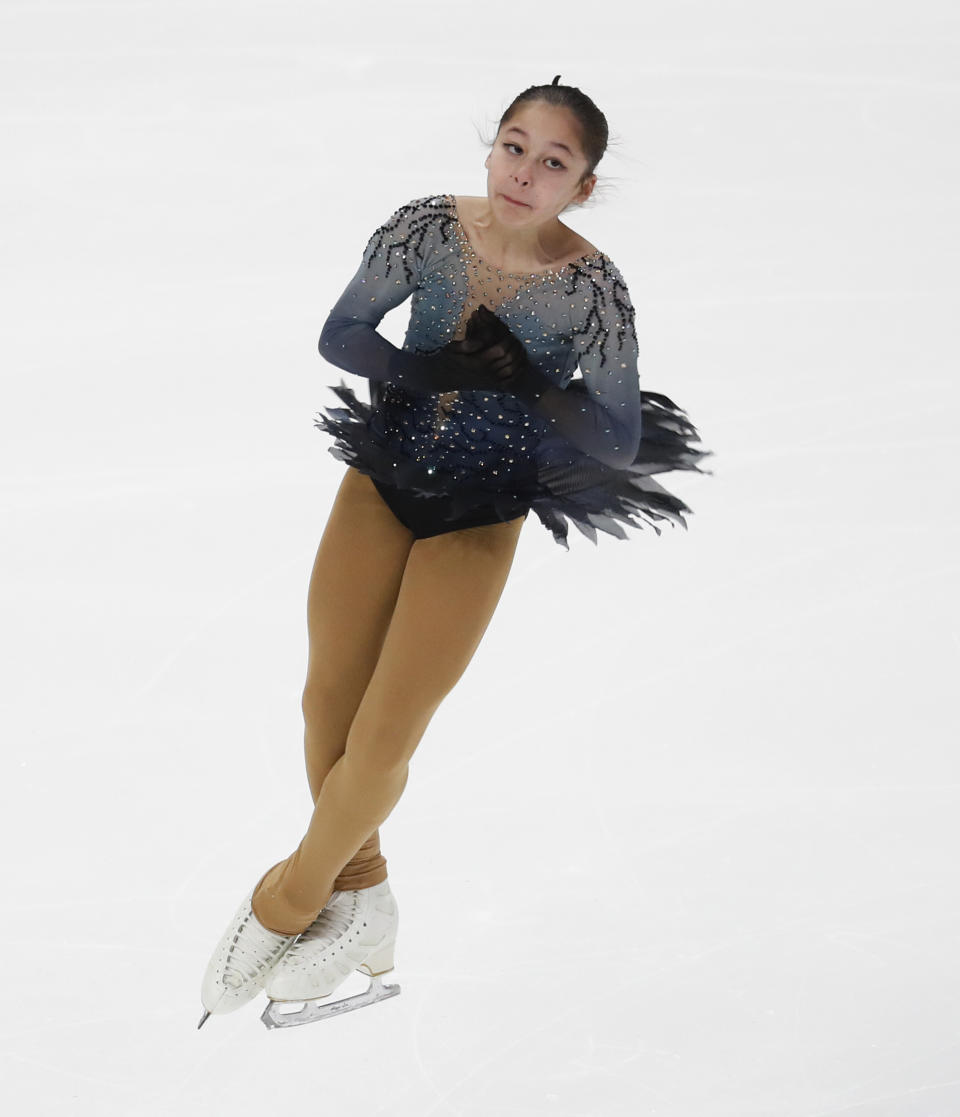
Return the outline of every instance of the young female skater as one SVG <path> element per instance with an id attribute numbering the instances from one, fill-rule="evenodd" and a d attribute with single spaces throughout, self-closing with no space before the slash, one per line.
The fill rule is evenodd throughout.
<path id="1" fill-rule="evenodd" d="M 652 473 L 698 468 L 697 431 L 666 395 L 639 391 L 634 310 L 623 277 L 611 259 L 559 220 L 559 215 L 590 197 L 607 140 L 607 122 L 590 97 L 554 82 L 524 90 L 505 111 L 488 158 L 486 197 L 435 195 L 405 203 L 371 235 L 358 270 L 327 318 L 318 347 L 328 362 L 371 381 L 369 406 L 342 383 L 334 390 L 345 407 L 326 410 L 316 425 L 334 437 L 333 455 L 348 463 L 318 548 L 308 594 L 309 657 L 303 700 L 306 766 L 314 808 L 306 833 L 295 852 L 265 872 L 247 895 L 210 960 L 202 986 L 203 1017 L 235 1010 L 265 989 L 271 1003 L 262 1018 L 268 1026 L 305 1022 L 390 995 L 377 976 L 392 969 L 398 917 L 379 843 L 379 828 L 405 789 L 410 759 L 440 703 L 461 677 L 488 626 L 508 576 L 522 527 L 531 509 L 565 548 L 569 519 L 596 544 L 596 528 L 625 539 L 623 526 L 668 519 L 685 527 L 686 505 L 651 479 Z M 391 345 L 376 329 L 386 312 L 412 296 L 411 316 L 403 349 Z M 316 1006 L 358 968 L 373 978 L 366 995 Z M 303 1011 L 284 1020 L 272 1011 L 274 1001 L 306 1002 Z"/>

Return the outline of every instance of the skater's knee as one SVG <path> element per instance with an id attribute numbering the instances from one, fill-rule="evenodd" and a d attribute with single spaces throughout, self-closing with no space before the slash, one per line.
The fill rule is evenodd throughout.
<path id="1" fill-rule="evenodd" d="M 324 743 L 324 751 L 338 754 L 343 751 L 349 729 L 357 710 L 357 698 L 346 689 L 341 679 L 309 678 L 304 686 L 301 696 L 301 707 L 307 736 L 315 741 Z"/>
<path id="2" fill-rule="evenodd" d="M 383 717 L 372 715 L 369 711 L 360 714 L 354 719 L 347 737 L 345 753 L 357 767 L 361 766 L 369 771 L 380 771 L 386 774 L 401 772 L 409 762 L 430 720 L 433 711 L 402 717 L 399 708 L 385 711 Z"/>
<path id="3" fill-rule="evenodd" d="M 337 680 L 333 677 L 328 678 L 315 674 L 311 674 L 304 686 L 301 697 L 301 707 L 304 717 L 308 720 L 327 716 L 338 708 L 338 694 L 342 694 L 342 685 L 338 688 Z"/>
<path id="4" fill-rule="evenodd" d="M 374 747 L 371 743 L 360 740 L 349 741 L 345 752 L 340 761 L 344 768 L 344 774 L 359 786 L 368 786 L 373 784 L 394 785 L 405 783 L 409 762 L 409 757 L 406 751 L 390 747 L 389 739 L 379 741 L 379 747 Z"/>

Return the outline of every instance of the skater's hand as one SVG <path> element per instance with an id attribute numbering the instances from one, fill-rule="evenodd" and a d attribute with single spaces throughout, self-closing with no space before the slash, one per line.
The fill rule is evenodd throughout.
<path id="1" fill-rule="evenodd" d="M 489 353 L 503 353 L 494 359 L 494 368 L 501 390 L 511 392 L 529 402 L 535 402 L 552 383 L 534 368 L 520 339 L 492 312 L 482 303 L 467 322 L 467 338 L 473 337 L 490 346 Z"/>
<path id="2" fill-rule="evenodd" d="M 464 338 L 450 343 L 430 353 L 418 355 L 418 366 L 414 386 L 431 392 L 444 393 L 460 390 L 485 390 L 515 394 L 530 406 L 535 406 L 545 391 L 554 384 L 531 364 L 521 341 L 486 306 L 480 305 L 468 319 Z M 401 383 L 404 377 L 401 373 L 397 378 Z"/>
<path id="3" fill-rule="evenodd" d="M 489 320 L 499 321 L 484 306 L 473 312 L 466 324 L 465 338 L 448 343 L 441 351 L 445 359 L 461 374 L 478 378 L 478 387 L 498 388 L 513 372 L 517 357 L 516 350 L 507 344 L 502 334 L 492 329 Z"/>
<path id="4" fill-rule="evenodd" d="M 439 352 L 459 378 L 475 381 L 471 386 L 480 389 L 487 388 L 498 391 L 511 391 L 531 366 L 522 343 L 484 304 L 472 313 L 466 324 L 466 337 L 462 340 L 448 343 Z"/>
<path id="5" fill-rule="evenodd" d="M 501 342 L 489 345 L 482 341 L 466 339 L 450 342 L 439 352 L 451 373 L 451 387 L 463 387 L 477 389 L 489 388 L 495 390 L 504 390 L 504 384 L 512 374 L 515 359 Z"/>

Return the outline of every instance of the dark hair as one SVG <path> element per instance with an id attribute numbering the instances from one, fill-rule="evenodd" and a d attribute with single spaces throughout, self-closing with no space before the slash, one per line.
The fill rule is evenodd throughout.
<path id="1" fill-rule="evenodd" d="M 609 138 L 607 119 L 590 98 L 577 87 L 559 84 L 560 75 L 556 75 L 551 84 L 532 86 L 515 97 L 501 117 L 496 132 L 504 128 L 522 105 L 533 102 L 542 102 L 552 106 L 567 109 L 574 117 L 577 122 L 582 150 L 588 164 L 580 180 L 581 185 L 591 176 L 607 149 Z"/>

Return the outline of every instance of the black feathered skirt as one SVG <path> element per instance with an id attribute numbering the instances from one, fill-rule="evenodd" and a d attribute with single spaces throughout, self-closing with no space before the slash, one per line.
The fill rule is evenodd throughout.
<path id="1" fill-rule="evenodd" d="M 517 454 L 521 425 L 529 432 L 532 416 L 513 395 L 497 394 L 499 421 L 515 416 L 514 440 L 499 423 L 499 443 L 479 411 L 444 424 L 454 428 L 445 453 L 429 449 L 440 441 L 436 421 L 438 397 L 406 392 L 391 385 L 371 384 L 371 403 L 365 403 L 343 382 L 331 388 L 343 406 L 323 408 L 314 424 L 335 440 L 328 452 L 381 484 L 402 490 L 414 499 L 430 502 L 438 509 L 435 519 L 455 521 L 483 508 L 486 521 L 512 519 L 526 509 L 532 510 L 557 543 L 568 549 L 569 522 L 596 545 L 598 530 L 625 540 L 625 527 L 660 529 L 658 522 L 667 521 L 687 527 L 684 517 L 692 509 L 653 479 L 652 475 L 681 469 L 710 474 L 698 464 L 713 452 L 692 446 L 701 439 L 684 412 L 664 394 L 642 391 L 642 437 L 636 457 L 628 466 L 612 467 L 582 453 L 540 421 L 541 438 L 526 436 L 525 451 Z M 452 453 L 461 432 L 473 440 L 473 446 L 461 441 L 460 447 L 474 451 L 482 437 L 484 468 L 477 467 L 478 455 Z M 565 389 L 586 391 L 575 380 Z"/>

